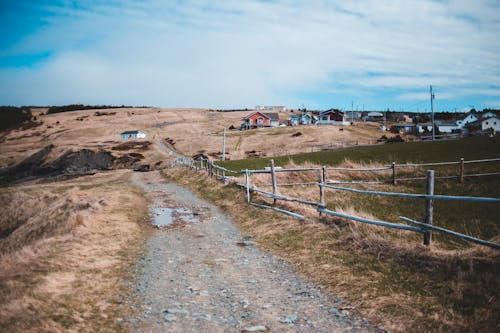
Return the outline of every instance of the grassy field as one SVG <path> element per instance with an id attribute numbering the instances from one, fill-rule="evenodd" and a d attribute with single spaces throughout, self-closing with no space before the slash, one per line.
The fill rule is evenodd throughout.
<path id="1" fill-rule="evenodd" d="M 460 140 L 416 142 L 410 142 L 402 144 L 389 144 L 363 147 L 341 148 L 332 150 L 286 156 L 274 157 L 275 165 L 286 165 L 292 161 L 296 164 L 310 163 L 319 165 L 332 166 L 338 165 L 345 160 L 364 163 L 375 162 L 389 164 L 396 160 L 397 163 L 416 162 L 432 162 L 457 161 L 462 157 L 467 160 L 490 158 L 500 157 L 500 136 L 496 136 L 492 138 L 486 137 L 474 137 Z M 269 165 L 269 158 L 250 158 L 252 159 L 236 160 L 219 162 L 220 165 L 233 170 L 252 169 L 260 169 Z"/>
<path id="2" fill-rule="evenodd" d="M 305 215 L 307 219 L 304 223 L 273 212 L 260 210 L 244 205 L 244 192 L 230 186 L 216 185 L 198 175 L 193 188 L 207 198 L 219 203 L 232 214 L 246 232 L 256 235 L 256 239 L 264 246 L 293 262 L 300 271 L 324 285 L 336 294 L 344 295 L 361 314 L 369 317 L 396 332 L 448 331 L 467 332 L 477 331 L 494 332 L 500 330 L 500 281 L 497 277 L 500 272 L 500 251 L 482 247 L 435 232 L 431 248 L 422 245 L 422 235 L 372 226 L 337 218 L 325 217 L 319 219 L 313 208 L 293 203 L 279 202 L 279 207 Z M 461 156 L 468 160 L 500 157 L 500 137 L 492 138 L 473 138 L 457 141 L 427 142 L 351 148 L 275 158 L 276 164 L 286 167 L 332 165 L 352 167 L 381 166 L 395 160 L 399 162 L 424 162 L 457 161 Z M 424 213 L 424 201 L 420 199 L 399 199 L 328 190 L 326 196 L 327 207 L 349 214 L 400 223 L 399 215 L 422 221 Z M 434 224 L 485 239 L 499 241 L 498 204 L 487 204 L 441 201 L 434 203 Z M 436 181 L 436 194 L 500 197 L 500 176 L 466 178 L 463 184 L 454 179 Z M 355 188 L 408 193 L 425 193 L 425 181 L 398 182 L 399 184 L 359 185 Z M 329 172 L 328 179 L 390 180 L 391 172 L 375 173 Z M 302 186 L 288 187 L 279 187 L 279 194 L 315 201 L 319 199 L 318 188 Z M 295 172 L 286 174 L 278 173 L 278 183 L 316 181 L 316 172 Z M 268 165 L 268 159 L 248 159 L 221 163 L 230 169 L 261 168 Z M 466 173 L 479 172 L 498 172 L 500 163 L 491 163 L 466 165 Z M 253 186 L 269 191 L 270 175 L 260 174 L 251 176 Z M 457 175 L 457 166 L 435 167 L 437 175 Z M 401 169 L 399 176 L 421 176 L 426 168 L 411 168 L 407 170 Z M 180 172 L 175 178 L 186 184 L 194 175 Z M 261 196 L 254 196 L 253 201 L 268 204 L 272 201 Z M 266 215 L 263 220 L 254 216 Z"/>

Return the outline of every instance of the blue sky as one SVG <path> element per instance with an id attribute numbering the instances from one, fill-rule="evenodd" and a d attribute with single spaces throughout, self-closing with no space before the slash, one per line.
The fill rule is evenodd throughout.
<path id="1" fill-rule="evenodd" d="M 430 111 L 429 84 L 433 84 L 435 92 L 435 110 L 458 110 L 500 108 L 500 2 L 496 0 L 406 0 L 302 1 L 298 0 L 256 1 L 144 0 L 78 1 L 62 0 L 14 1 L 0 0 L 0 105 L 120 104 L 171 107 L 239 108 L 260 105 L 285 105 L 289 107 L 326 108 L 381 110 Z"/>

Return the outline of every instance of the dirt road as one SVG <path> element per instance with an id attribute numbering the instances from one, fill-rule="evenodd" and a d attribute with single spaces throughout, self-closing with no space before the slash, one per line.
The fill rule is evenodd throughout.
<path id="1" fill-rule="evenodd" d="M 146 251 L 137 268 L 137 278 L 133 286 L 137 297 L 143 301 L 139 306 L 139 318 L 129 318 L 134 332 L 257 332 L 261 331 L 284 332 L 374 332 L 381 331 L 362 318 L 352 318 L 340 299 L 334 298 L 300 278 L 287 263 L 260 250 L 256 244 L 239 232 L 229 217 L 213 205 L 198 198 L 189 190 L 165 181 L 155 172 L 133 174 L 132 182 L 143 189 L 151 200 L 157 219 L 167 211 L 162 222 L 174 224 L 165 228 L 159 229 L 147 240 Z"/>

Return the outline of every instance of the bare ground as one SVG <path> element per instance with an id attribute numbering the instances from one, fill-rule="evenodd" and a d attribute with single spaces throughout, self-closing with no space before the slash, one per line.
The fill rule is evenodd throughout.
<path id="1" fill-rule="evenodd" d="M 139 302 L 137 315 L 125 319 L 131 323 L 132 331 L 171 332 L 228 332 L 251 331 L 295 332 L 373 332 L 382 331 L 382 327 L 374 327 L 366 319 L 350 317 L 348 306 L 339 298 L 334 298 L 322 290 L 321 286 L 313 286 L 296 274 L 288 263 L 281 259 L 263 252 L 247 237 L 243 236 L 233 224 L 230 218 L 213 205 L 198 198 L 187 189 L 166 181 L 156 172 L 133 174 L 132 183 L 145 191 L 153 207 L 184 208 L 194 213 L 200 222 L 188 223 L 179 222 L 172 227 L 156 230 L 146 242 L 146 251 L 137 267 L 137 278 L 131 285 Z"/>

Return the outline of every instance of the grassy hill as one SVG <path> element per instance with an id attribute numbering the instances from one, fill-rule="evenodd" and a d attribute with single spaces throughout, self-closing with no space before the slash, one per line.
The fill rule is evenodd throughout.
<path id="1" fill-rule="evenodd" d="M 297 164 L 302 164 L 306 162 L 320 165 L 331 166 L 339 165 L 342 161 L 347 160 L 366 163 L 371 162 L 377 162 L 389 164 L 393 161 L 400 163 L 412 162 L 416 163 L 423 162 L 432 162 L 457 161 L 461 158 L 468 160 L 500 157 L 500 136 L 496 136 L 492 138 L 486 137 L 473 137 L 460 140 L 415 142 L 387 144 L 383 145 L 342 148 L 331 150 L 309 153 L 298 154 L 289 156 L 282 156 L 274 158 L 276 165 L 284 165 L 292 161 Z M 250 169 L 259 169 L 269 165 L 269 158 L 253 158 L 249 159 L 218 162 L 225 167 L 233 170 Z"/>

